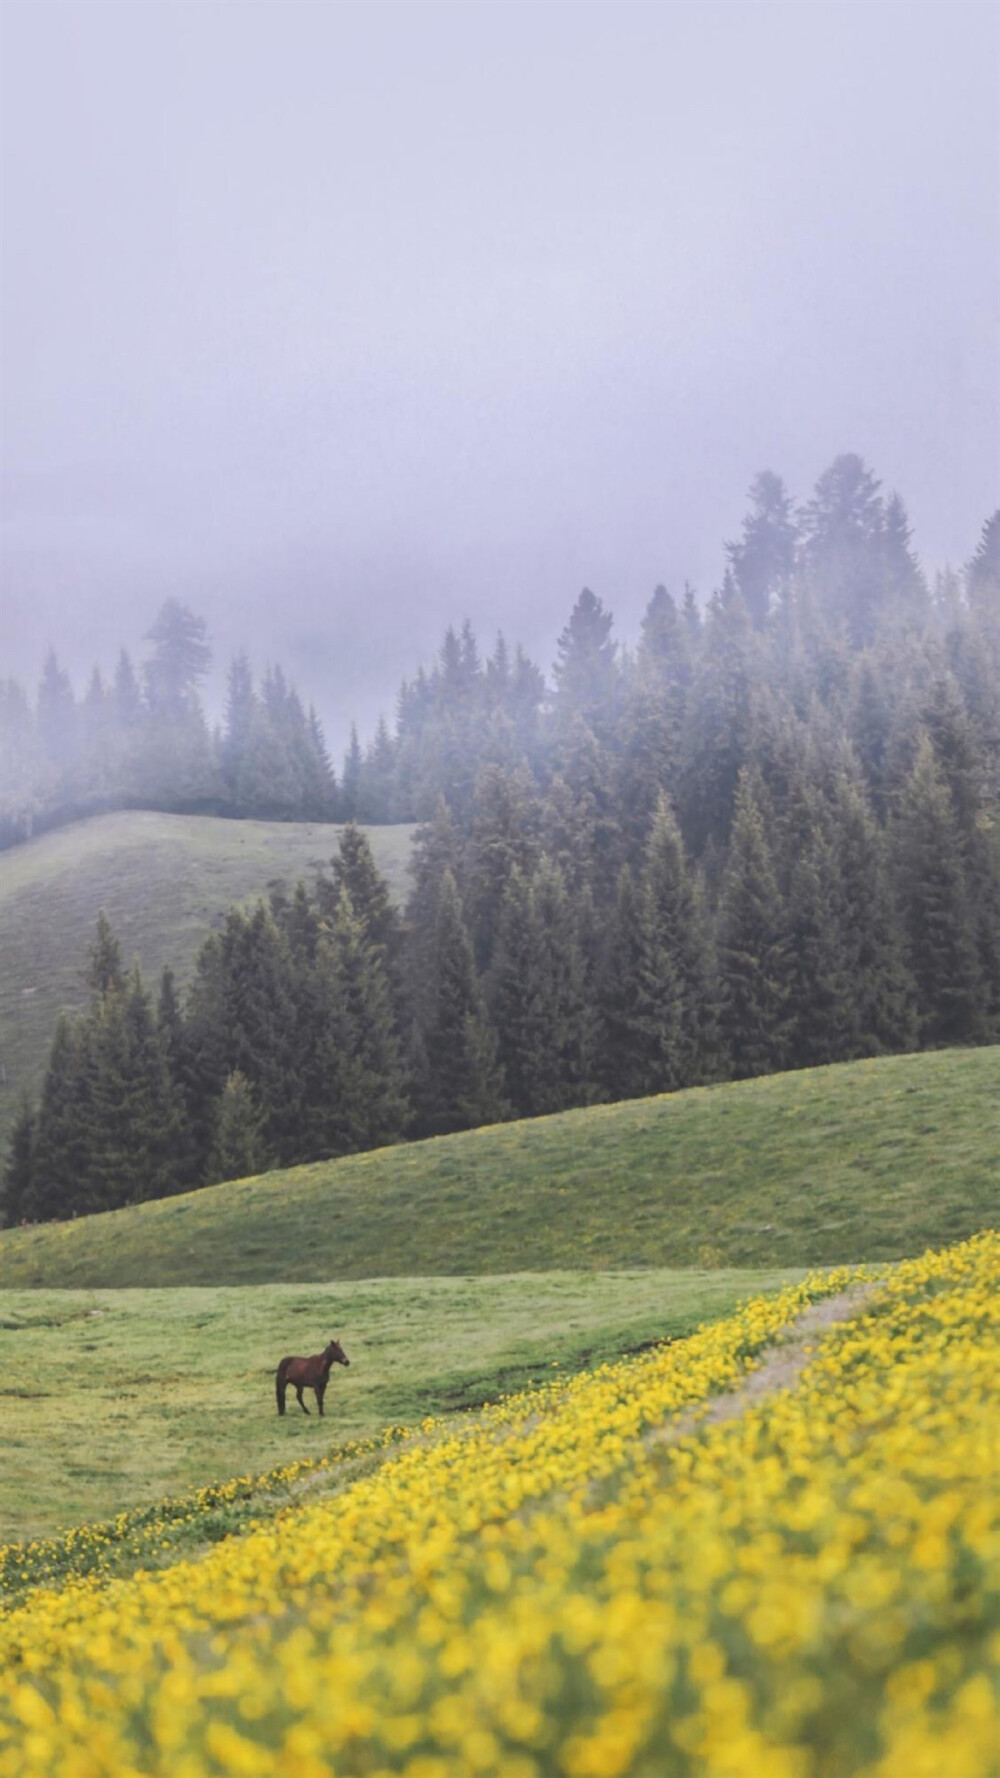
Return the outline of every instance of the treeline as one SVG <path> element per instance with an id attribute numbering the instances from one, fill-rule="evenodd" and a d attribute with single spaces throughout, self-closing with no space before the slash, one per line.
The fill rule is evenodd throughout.
<path id="1" fill-rule="evenodd" d="M 244 913 L 235 909 L 205 947 L 182 1007 L 167 977 L 155 1009 L 137 974 L 125 975 L 103 928 L 92 961 L 93 1007 L 82 1023 L 61 1023 L 39 1109 L 23 1108 L 7 1175 L 7 1218 L 53 1216 L 396 1140 L 695 1084 L 926 1046 L 1000 1039 L 1000 514 L 990 521 L 965 572 L 928 586 L 910 547 L 905 515 L 856 458 L 840 459 L 821 480 L 813 502 L 796 515 L 777 477 L 758 477 L 741 538 L 729 546 L 726 582 L 704 610 L 656 589 L 633 652 L 616 645 L 610 611 L 585 590 L 561 635 L 551 690 L 533 664 L 499 644 L 484 662 L 471 629 L 447 635 L 434 670 L 403 687 L 394 735 L 383 725 L 367 754 L 353 747 L 339 787 L 365 819 L 420 814 L 409 904 L 394 911 L 360 828 L 347 825 L 331 873 Z M 117 1056 L 153 1056 L 135 1089 L 112 1083 Z"/>
<path id="2" fill-rule="evenodd" d="M 204 622 L 176 599 L 164 603 L 148 636 L 151 654 L 139 673 L 124 648 L 110 681 L 96 667 L 80 700 L 53 650 L 47 656 L 33 707 L 22 686 L 11 678 L 0 683 L 0 848 L 73 819 L 120 807 L 283 820 L 333 821 L 341 816 L 336 779 L 315 709 L 307 709 L 279 667 L 269 668 L 256 685 L 245 654 L 231 662 L 224 724 L 210 730 L 199 691 L 212 660 Z"/>

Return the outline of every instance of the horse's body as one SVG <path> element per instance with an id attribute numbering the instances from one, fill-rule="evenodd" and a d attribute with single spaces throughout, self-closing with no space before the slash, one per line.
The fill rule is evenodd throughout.
<path id="1" fill-rule="evenodd" d="M 278 1415 L 284 1415 L 286 1387 L 290 1384 L 294 1387 L 300 1407 L 308 1415 L 302 1392 L 305 1386 L 314 1389 L 320 1416 L 324 1414 L 323 1401 L 330 1370 L 334 1362 L 347 1366 L 350 1362 L 338 1341 L 332 1340 L 322 1353 L 308 1357 L 287 1357 L 282 1359 L 275 1374 Z"/>

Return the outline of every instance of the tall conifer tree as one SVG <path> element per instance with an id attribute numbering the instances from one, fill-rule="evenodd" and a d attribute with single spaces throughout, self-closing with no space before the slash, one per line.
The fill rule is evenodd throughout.
<path id="1" fill-rule="evenodd" d="M 761 808 L 762 790 L 758 776 L 746 770 L 739 779 L 729 859 L 723 880 L 719 918 L 719 971 L 721 1002 L 721 1034 L 730 1058 L 731 1072 L 737 1078 L 770 1072 L 784 1064 L 788 1015 L 788 941 L 786 920 Z"/>

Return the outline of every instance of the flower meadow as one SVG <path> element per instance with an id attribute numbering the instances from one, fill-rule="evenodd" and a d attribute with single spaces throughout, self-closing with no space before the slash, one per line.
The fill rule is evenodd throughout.
<path id="1" fill-rule="evenodd" d="M 709 1398 L 733 1388 L 810 1301 L 842 1291 L 856 1273 L 818 1275 L 669 1347 L 498 1403 L 460 1426 L 434 1422 L 386 1453 L 376 1471 L 215 1546 L 201 1558 L 118 1579 L 95 1570 L 33 1589 L 0 1623 L 4 1667 L 0 1767 L 11 1778 L 171 1777 L 404 1778 L 747 1778 L 984 1778 L 996 1768 L 1000 1723 L 988 1676 L 999 1654 L 996 1371 L 1000 1237 L 989 1235 L 893 1268 L 857 1316 L 824 1334 L 794 1387 L 747 1402 L 738 1417 L 711 1424 Z"/>

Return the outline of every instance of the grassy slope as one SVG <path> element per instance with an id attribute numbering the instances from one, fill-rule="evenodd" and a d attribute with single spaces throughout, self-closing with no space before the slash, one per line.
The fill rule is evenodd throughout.
<path id="1" fill-rule="evenodd" d="M 85 1005 L 84 969 L 98 913 L 103 907 L 119 937 L 126 962 L 137 955 L 149 980 L 169 962 L 183 981 L 189 973 L 200 945 L 231 903 L 258 895 L 279 878 L 292 884 L 332 858 L 339 829 L 319 824 L 288 824 L 125 811 L 77 823 L 0 854 L 0 924 L 4 932 L 0 992 L 0 1143 L 5 1138 L 23 1087 L 38 1091 L 58 1010 Z M 398 896 L 405 891 L 411 827 L 371 829 L 376 860 Z"/>
<path id="2" fill-rule="evenodd" d="M 963 1237 L 995 1221 L 1000 1047 L 852 1063 L 517 1123 L 267 1175 L 72 1223 L 6 1231 L 0 1237 L 0 1283 L 10 1286 L 132 1286 L 247 1283 L 581 1268 L 595 1271 L 642 1266 L 789 1266 L 896 1258 Z"/>
<path id="3" fill-rule="evenodd" d="M 737 1300 L 780 1283 L 777 1274 L 648 1271 L 636 1274 L 559 1274 L 481 1279 L 413 1279 L 337 1285 L 262 1286 L 255 1289 L 5 1293 L 0 1318 L 0 1405 L 5 1447 L 0 1539 L 44 1534 L 231 1475 L 257 1473 L 395 1424 L 415 1424 L 426 1414 L 473 1406 L 549 1373 L 553 1360 L 570 1369 L 602 1361 L 655 1337 L 687 1335 L 701 1321 L 728 1313 Z M 303 1417 L 292 1393 L 284 1420 L 276 1414 L 272 1372 L 285 1352 L 315 1352 L 331 1333 L 341 1335 L 352 1367 L 332 1373 L 324 1420 Z"/>

